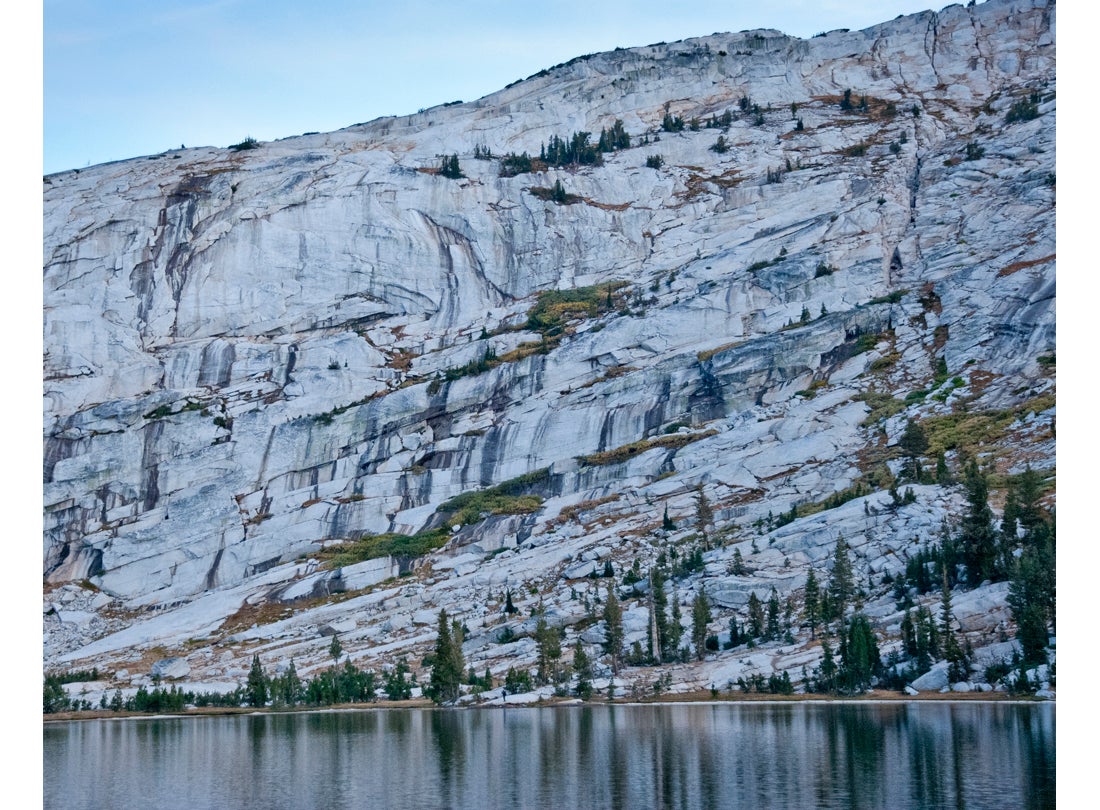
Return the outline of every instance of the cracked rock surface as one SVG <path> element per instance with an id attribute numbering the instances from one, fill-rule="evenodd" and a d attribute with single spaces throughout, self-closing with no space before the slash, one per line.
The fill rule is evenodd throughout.
<path id="1" fill-rule="evenodd" d="M 686 613 L 699 588 L 716 604 L 715 629 L 744 608 L 750 593 L 798 595 L 811 565 L 822 571 L 839 534 L 850 542 L 859 575 L 874 582 L 864 607 L 887 638 L 901 620 L 881 579 L 960 514 L 958 487 L 914 485 L 915 502 L 896 509 L 871 469 L 901 470 L 896 445 L 908 419 L 1000 410 L 1017 416 L 981 453 L 1001 473 L 1054 468 L 1055 316 L 1055 3 L 1044 0 L 991 0 L 803 40 L 765 29 L 582 56 L 477 101 L 264 144 L 254 149 L 186 148 L 44 178 L 44 655 L 47 668 L 92 664 L 147 675 L 152 648 L 197 682 L 233 681 L 258 649 L 271 661 L 297 660 L 300 673 L 326 664 L 329 626 L 356 661 L 377 665 L 428 651 L 440 607 L 465 621 L 467 659 L 480 671 L 533 661 L 531 624 L 510 644 L 497 643 L 505 588 L 525 613 L 540 603 L 573 637 L 596 638 L 585 608 L 605 587 L 587 575 L 610 559 L 617 576 L 690 538 L 698 486 L 713 504 L 719 543 L 677 588 Z M 537 509 L 447 527 L 447 544 L 425 556 L 370 559 L 333 569 L 321 550 L 364 535 L 438 529 L 447 499 L 540 471 Z M 620 119 L 632 143 L 592 164 L 501 176 L 500 155 L 538 152 L 553 137 L 610 128 Z M 683 689 L 815 662 L 805 632 L 793 644 L 676 668 Z M 996 643 L 1011 623 L 1002 582 L 955 599 L 956 614 L 977 648 Z M 547 292 L 596 286 L 600 305 L 564 312 L 556 335 L 528 319 Z M 860 483 L 870 488 L 848 503 L 775 526 L 770 519 Z M 645 638 L 644 596 L 626 591 L 627 643 Z M 464 178 L 439 175 L 440 154 L 459 157 Z M 1006 120 L 1021 98 L 1035 103 L 1030 120 Z M 752 562 L 750 575 L 729 574 L 735 550 Z M 871 394 L 898 402 L 901 410 L 877 415 Z M 560 180 L 570 204 L 542 198 Z M 667 115 L 687 122 L 677 131 L 662 128 Z M 665 507 L 681 529 L 661 529 Z"/>

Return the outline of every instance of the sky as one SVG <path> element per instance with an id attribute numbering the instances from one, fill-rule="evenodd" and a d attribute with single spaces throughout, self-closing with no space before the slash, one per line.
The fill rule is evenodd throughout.
<path id="1" fill-rule="evenodd" d="M 188 146 L 225 146 L 251 136 L 264 141 L 314 131 L 330 131 L 386 115 L 401 115 L 453 100 L 471 101 L 539 71 L 582 54 L 729 31 L 768 27 L 805 38 L 836 28 L 861 29 L 895 17 L 945 5 L 924 0 L 699 0 L 689 3 L 659 0 L 594 3 L 589 0 L 556 0 L 552 3 L 481 0 L 458 2 L 331 0 L 317 4 L 293 0 L 45 0 L 43 4 L 43 174 Z"/>

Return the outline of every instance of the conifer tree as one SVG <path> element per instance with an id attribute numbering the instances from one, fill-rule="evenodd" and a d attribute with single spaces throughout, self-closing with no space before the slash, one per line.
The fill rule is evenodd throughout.
<path id="1" fill-rule="evenodd" d="M 706 652 L 707 627 L 711 619 L 711 614 L 709 602 L 704 591 L 700 589 L 693 602 L 692 609 L 692 640 L 698 660 L 703 660 Z"/>
<path id="2" fill-rule="evenodd" d="M 846 691 L 853 693 L 864 691 L 871 686 L 873 676 L 881 666 L 881 661 L 877 643 L 869 622 L 861 612 L 853 615 L 848 625 L 847 632 L 841 635 L 841 682 Z"/>
<path id="3" fill-rule="evenodd" d="M 585 700 L 591 697 L 593 691 L 591 681 L 593 675 L 591 661 L 583 646 L 579 635 L 574 646 L 572 666 L 578 678 L 576 690 L 577 695 Z"/>
<path id="4" fill-rule="evenodd" d="M 337 634 L 334 634 L 329 647 L 329 654 L 333 659 L 333 664 L 337 663 L 342 652 L 342 647 Z"/>
<path id="5" fill-rule="evenodd" d="M 993 515 L 988 503 L 988 486 L 986 476 L 979 468 L 976 461 L 972 460 L 966 467 L 964 483 L 968 507 L 961 523 L 959 541 L 967 571 L 967 582 L 971 585 L 976 585 L 987 579 L 994 577 L 997 553 L 996 534 L 993 524 Z"/>
<path id="6" fill-rule="evenodd" d="M 806 621 L 810 626 L 812 640 L 816 639 L 816 627 L 820 619 L 820 595 L 819 586 L 812 567 L 808 573 L 805 588 L 803 610 L 803 614 Z"/>
<path id="7" fill-rule="evenodd" d="M 1025 663 L 1029 665 L 1043 663 L 1047 660 L 1046 649 L 1049 639 L 1049 628 L 1055 621 L 1056 585 L 1055 573 L 1056 569 L 1055 530 L 1053 520 L 1050 525 L 1042 524 L 1029 533 L 1025 540 L 1026 545 L 1016 564 L 1014 574 L 1009 589 L 1008 601 L 1017 625 L 1017 638 L 1020 642 Z"/>
<path id="8" fill-rule="evenodd" d="M 663 655 L 666 660 L 675 660 L 680 654 L 680 647 L 683 634 L 683 628 L 680 604 L 677 591 L 674 587 L 670 607 L 670 616 L 667 626 L 666 634 L 667 642 Z"/>
<path id="9" fill-rule="evenodd" d="M 257 652 L 253 658 L 246 686 L 246 694 L 249 707 L 263 707 L 268 702 L 268 679 L 263 670 Z"/>
<path id="10" fill-rule="evenodd" d="M 668 513 L 668 507 L 666 503 L 662 521 L 662 529 L 666 531 L 675 531 L 675 525 Z"/>
<path id="11" fill-rule="evenodd" d="M 303 687 L 300 679 L 296 671 L 294 660 L 292 658 L 288 667 L 281 680 L 282 701 L 289 706 L 293 706 L 302 701 L 303 695 Z"/>
<path id="12" fill-rule="evenodd" d="M 828 641 L 824 641 L 822 645 L 823 653 L 823 658 L 817 669 L 817 687 L 819 691 L 831 693 L 836 691 L 838 670 L 832 649 Z"/>
<path id="13" fill-rule="evenodd" d="M 662 570 L 659 566 L 652 569 L 650 573 L 651 621 L 651 644 L 655 642 L 656 646 L 651 651 L 652 658 L 658 661 L 662 660 L 668 647 L 668 623 L 666 614 L 667 606 L 667 597 L 664 587 L 664 579 Z"/>
<path id="14" fill-rule="evenodd" d="M 902 638 L 903 648 L 908 656 L 915 657 L 917 653 L 916 638 L 915 630 L 910 611 L 906 610 L 903 617 L 900 628 Z"/>
<path id="15" fill-rule="evenodd" d="M 465 666 L 462 651 L 461 628 L 450 621 L 445 609 L 441 609 L 437 625 L 437 638 L 435 646 L 429 689 L 429 694 L 436 703 L 449 703 L 457 700 Z M 458 637 L 454 637 L 457 629 Z"/>
<path id="16" fill-rule="evenodd" d="M 764 609 L 760 601 L 755 592 L 751 592 L 748 602 L 748 629 L 750 638 L 754 639 L 762 637 L 764 633 L 765 624 Z"/>
<path id="17" fill-rule="evenodd" d="M 452 179 L 458 179 L 464 176 L 460 168 L 459 162 L 456 153 L 449 157 L 443 156 L 441 166 L 439 172 L 442 176 Z"/>
<path id="18" fill-rule="evenodd" d="M 731 649 L 737 647 L 741 642 L 741 633 L 736 616 L 732 616 L 729 623 L 730 641 L 729 645 Z"/>
<path id="19" fill-rule="evenodd" d="M 780 637 L 781 633 L 780 616 L 780 605 L 778 595 L 773 585 L 767 605 L 766 620 L 766 628 L 765 635 L 768 640 L 774 640 Z"/>
<path id="20" fill-rule="evenodd" d="M 954 620 L 951 603 L 951 592 L 948 586 L 946 568 L 942 573 L 943 587 L 940 628 L 939 632 L 943 647 L 944 657 L 949 665 L 949 679 L 953 682 L 963 681 L 969 679 L 969 663 L 962 648 L 958 642 L 953 626 Z"/>
<path id="21" fill-rule="evenodd" d="M 614 588 L 609 586 L 604 605 L 603 618 L 605 625 L 605 638 L 604 651 L 610 656 L 612 673 L 617 675 L 622 665 L 624 634 L 622 619 L 622 611 Z"/>
<path id="22" fill-rule="evenodd" d="M 845 610 L 854 593 L 854 581 L 851 564 L 848 555 L 848 547 L 842 536 L 838 536 L 834 550 L 833 563 L 828 590 L 831 604 L 832 618 L 843 619 Z"/>
<path id="23" fill-rule="evenodd" d="M 919 457 L 925 453 L 928 447 L 928 442 L 925 432 L 919 423 L 909 418 L 904 432 L 898 442 L 899 447 L 905 454 L 908 460 L 907 472 L 911 480 L 920 483 L 920 476 Z"/>
<path id="24" fill-rule="evenodd" d="M 696 527 L 698 532 L 704 539 L 704 544 L 708 537 L 708 528 L 714 524 L 714 515 L 713 510 L 706 496 L 702 483 L 696 485 Z"/>
<path id="25" fill-rule="evenodd" d="M 556 663 L 562 653 L 560 642 L 561 637 L 557 628 L 549 625 L 544 616 L 540 615 L 536 626 L 535 637 L 537 652 L 537 662 L 536 681 L 541 685 L 549 683 L 556 675 Z"/>

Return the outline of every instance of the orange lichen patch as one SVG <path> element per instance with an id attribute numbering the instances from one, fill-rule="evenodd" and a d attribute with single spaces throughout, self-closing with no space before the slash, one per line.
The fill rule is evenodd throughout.
<path id="1" fill-rule="evenodd" d="M 1001 269 L 996 276 L 1000 277 L 1004 277 L 1024 269 L 1049 262 L 1055 260 L 1057 254 L 1051 254 L 1044 257 L 1032 260 L 1014 262 Z"/>

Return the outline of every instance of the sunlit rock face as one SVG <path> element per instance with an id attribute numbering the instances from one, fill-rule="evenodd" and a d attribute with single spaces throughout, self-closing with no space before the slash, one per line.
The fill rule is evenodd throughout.
<path id="1" fill-rule="evenodd" d="M 1000 472 L 1053 468 L 1055 313 L 1055 5 L 1041 0 L 990 0 L 802 40 L 766 29 L 582 56 L 477 101 L 241 149 L 189 148 L 44 178 L 44 511 L 47 663 L 214 636 L 240 607 L 363 591 L 361 596 L 299 613 L 279 630 L 302 658 L 323 653 L 315 628 L 355 614 L 344 645 L 363 653 L 421 643 L 439 606 L 463 615 L 472 632 L 492 624 L 502 587 L 553 606 L 568 627 L 584 616 L 574 579 L 611 559 L 618 574 L 638 558 L 644 572 L 664 547 L 690 532 L 699 485 L 710 501 L 723 542 L 681 590 L 705 589 L 722 609 L 742 610 L 750 592 L 797 594 L 811 565 L 824 565 L 839 533 L 849 540 L 864 578 L 904 569 L 907 554 L 959 514 L 959 490 L 937 485 L 915 486 L 916 502 L 894 510 L 873 464 L 900 472 L 890 453 L 910 418 L 1035 405 L 984 449 Z M 312 559 L 324 546 L 370 534 L 411 534 L 447 523 L 446 500 L 546 468 L 529 492 L 543 499 L 538 509 L 445 527 L 451 539 L 428 557 L 375 559 L 336 569 Z M 619 119 L 631 146 L 602 154 L 602 162 L 502 176 L 502 155 L 538 155 L 553 137 L 610 130 Z M 552 329 L 528 317 L 548 291 L 590 288 L 595 304 L 563 312 Z M 848 489 L 860 480 L 870 488 L 855 501 L 763 531 L 757 522 Z M 192 676 L 234 670 L 199 651 L 189 661 Z M 734 550 L 753 557 L 752 576 L 729 573 Z M 866 394 L 894 397 L 901 409 L 878 415 Z M 441 155 L 458 155 L 463 178 L 441 176 Z M 680 529 L 661 530 L 666 505 Z M 877 616 L 891 622 L 886 591 Z"/>

